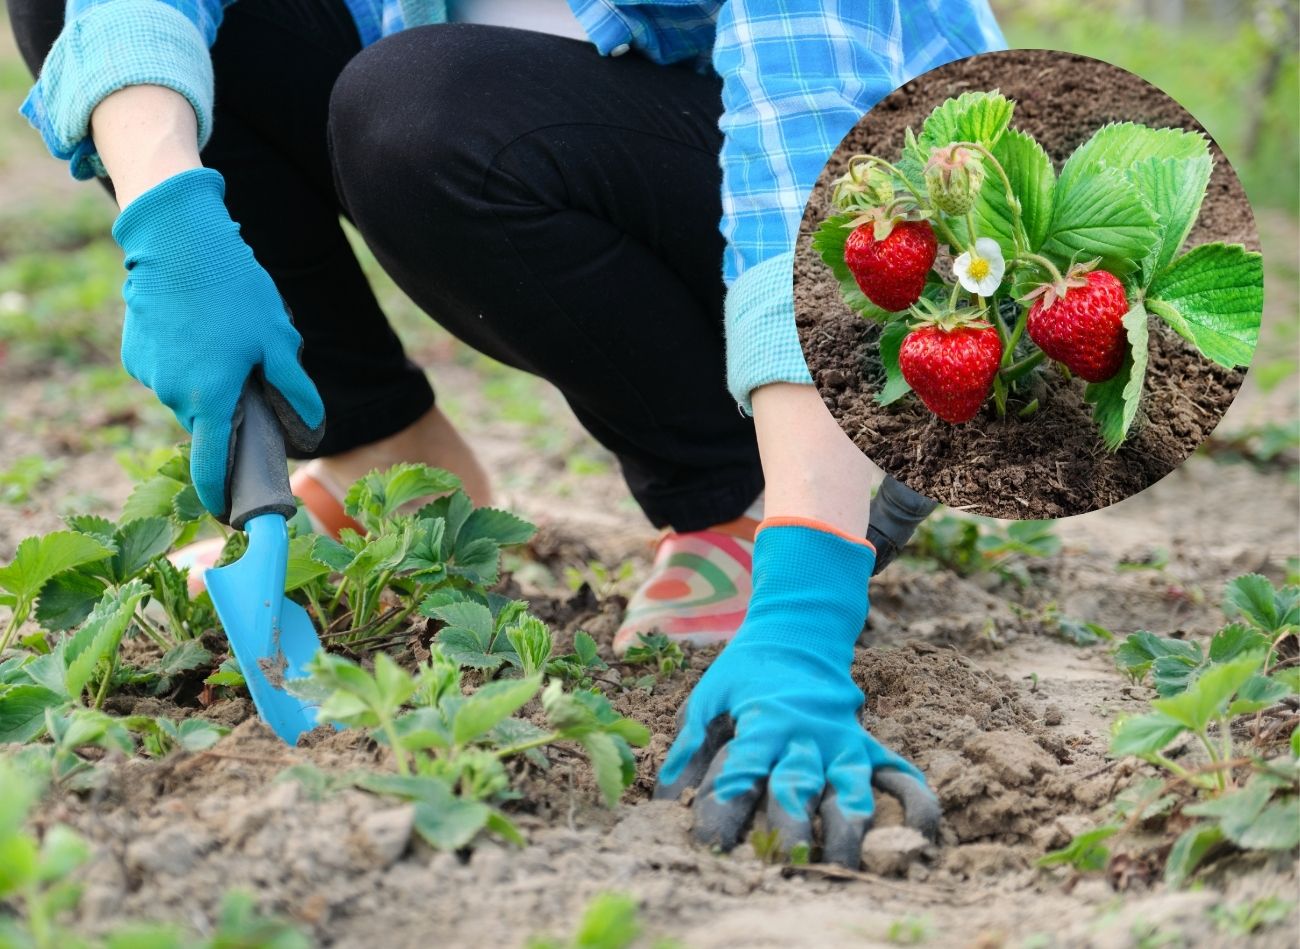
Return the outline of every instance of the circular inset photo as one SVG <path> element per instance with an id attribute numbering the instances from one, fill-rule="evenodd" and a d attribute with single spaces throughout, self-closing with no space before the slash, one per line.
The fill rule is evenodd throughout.
<path id="1" fill-rule="evenodd" d="M 1055 518 L 1096 510 L 1137 493 L 1173 470 L 1209 435 L 1234 399 L 1258 340 L 1264 283 L 1254 219 L 1238 178 L 1205 130 L 1178 103 L 1141 78 L 1100 60 L 1047 50 L 1015 50 L 972 57 L 928 72 L 882 100 L 844 139 L 819 178 L 802 219 L 794 281 L 797 320 L 806 360 L 819 391 L 844 430 L 875 463 L 908 486 L 943 503 L 988 516 L 1021 519 Z"/>

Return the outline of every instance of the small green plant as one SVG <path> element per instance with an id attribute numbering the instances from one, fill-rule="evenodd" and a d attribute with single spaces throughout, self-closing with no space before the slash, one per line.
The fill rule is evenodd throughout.
<path id="1" fill-rule="evenodd" d="M 1055 520 L 1015 521 L 1004 526 L 992 519 L 943 513 L 931 516 L 920 524 L 905 552 L 909 558 L 929 562 L 964 576 L 985 572 L 992 572 L 1023 587 L 1031 585 L 1028 562 L 1054 556 L 1060 549 L 1060 540 L 1055 533 Z"/>
<path id="2" fill-rule="evenodd" d="M 838 280 L 847 307 L 882 325 L 875 353 L 885 381 L 876 399 L 886 406 L 913 391 L 939 416 L 952 423 L 968 421 L 990 396 L 1000 417 L 1018 395 L 1017 416 L 1032 417 L 1036 404 L 1028 392 L 1028 378 L 1049 357 L 1088 383 L 1084 391 L 1105 448 L 1118 451 L 1138 417 L 1149 360 L 1149 317 L 1155 317 L 1189 342 L 1204 358 L 1229 369 L 1249 363 L 1258 340 L 1264 290 L 1261 257 L 1236 244 L 1208 243 L 1180 252 L 1199 214 L 1213 166 L 1207 138 L 1198 132 L 1126 122 L 1106 124 L 1078 147 L 1057 171 L 1039 142 L 1011 125 L 1015 103 L 995 91 L 972 91 L 940 103 L 924 121 L 919 134 L 907 128 L 896 164 L 876 155 L 856 155 L 832 191 L 833 210 L 814 235 L 813 246 Z M 939 243 L 946 244 L 954 257 L 951 280 L 933 268 Z"/>
<path id="3" fill-rule="evenodd" d="M 908 915 L 892 921 L 884 933 L 886 941 L 896 945 L 919 945 L 929 940 L 932 930 L 932 923 L 929 917 Z"/>
<path id="4" fill-rule="evenodd" d="M 578 631 L 574 638 L 574 651 L 568 654 L 551 658 L 546 665 L 547 674 L 559 678 L 568 685 L 578 688 L 592 688 L 598 674 L 608 669 L 608 664 L 599 656 L 596 641 L 585 631 Z"/>
<path id="5" fill-rule="evenodd" d="M 565 568 L 564 577 L 566 585 L 571 592 L 576 592 L 585 585 L 591 589 L 599 599 L 606 599 L 616 594 L 626 593 L 635 576 L 636 566 L 632 560 L 625 560 L 616 567 L 611 568 L 593 559 L 582 568 L 570 566 Z"/>
<path id="6" fill-rule="evenodd" d="M 1110 861 L 1108 841 L 1144 823 L 1179 817 L 1183 830 L 1173 843 L 1165 862 L 1165 880 L 1174 887 L 1187 881 L 1212 854 L 1233 847 L 1244 850 L 1289 851 L 1300 846 L 1300 730 L 1278 733 L 1252 729 L 1247 742 L 1233 727 L 1300 692 L 1300 676 L 1295 668 L 1276 663 L 1276 650 L 1284 639 L 1294 634 L 1300 609 L 1300 591 L 1288 587 L 1278 590 L 1263 577 L 1248 574 L 1227 584 L 1223 611 L 1234 621 L 1216 633 L 1204 653 L 1198 644 L 1140 633 L 1130 636 L 1116 651 L 1117 663 L 1139 681 L 1150 674 L 1157 693 L 1149 713 L 1120 717 L 1112 727 L 1111 756 L 1135 756 L 1158 768 L 1158 775 L 1138 781 L 1115 805 L 1122 823 L 1109 824 L 1078 836 L 1065 848 L 1043 857 L 1042 866 L 1068 865 L 1081 872 L 1100 870 Z M 1192 760 L 1187 743 L 1200 750 L 1199 760 Z"/>
<path id="7" fill-rule="evenodd" d="M 1296 902 L 1274 895 L 1235 905 L 1219 904 L 1210 908 L 1209 913 L 1219 931 L 1231 936 L 1246 937 L 1266 928 L 1279 924 L 1288 918 L 1295 909 Z"/>
<path id="8" fill-rule="evenodd" d="M 298 695 L 319 703 L 321 718 L 351 727 L 364 727 L 392 752 L 396 775 L 367 774 L 357 777 L 358 786 L 416 802 L 416 830 L 433 846 L 451 850 L 466 846 L 483 829 L 520 844 L 523 837 L 496 805 L 512 797 L 505 759 L 526 754 L 535 764 L 546 765 L 542 748 L 560 742 L 575 742 L 585 751 L 605 801 L 612 807 L 636 775 L 631 746 L 645 744 L 650 736 L 643 726 L 617 715 L 603 696 L 593 691 L 565 692 L 557 679 L 543 688 L 543 670 L 550 658 L 550 632 L 532 617 L 528 632 L 516 637 L 523 676 L 487 682 L 469 695 L 462 694 L 461 665 L 435 645 L 430 658 L 411 675 L 382 652 L 375 655 L 373 673 L 343 657 L 322 652 L 309 665 L 310 678 L 290 684 Z M 537 698 L 548 728 L 514 715 Z"/>
<path id="9" fill-rule="evenodd" d="M 567 941 L 546 937 L 538 937 L 529 941 L 527 949 L 629 949 L 643 933 L 643 926 L 639 919 L 637 900 L 630 895 L 610 892 L 599 894 L 593 898 L 585 909 L 573 937 Z M 676 944 L 661 940 L 654 944 L 657 949 L 668 949 Z"/>
<path id="10" fill-rule="evenodd" d="M 803 866 L 809 864 L 811 857 L 811 849 L 808 843 L 802 842 L 793 846 L 787 855 L 783 847 L 779 830 L 773 828 L 766 830 L 753 830 L 749 836 L 750 844 L 756 857 L 760 862 L 771 865 L 787 863 L 792 866 Z"/>
<path id="11" fill-rule="evenodd" d="M 639 633 L 637 643 L 628 648 L 623 658 L 624 663 L 630 665 L 652 665 L 654 671 L 634 679 L 634 687 L 651 691 L 660 679 L 667 678 L 686 665 L 685 656 L 680 644 L 663 633 Z"/>
<path id="12" fill-rule="evenodd" d="M 36 489 L 55 477 L 64 468 L 64 462 L 59 459 L 48 459 L 38 455 L 23 455 L 14 460 L 7 469 L 0 471 L 0 503 L 9 504 L 20 504 L 29 501 Z"/>

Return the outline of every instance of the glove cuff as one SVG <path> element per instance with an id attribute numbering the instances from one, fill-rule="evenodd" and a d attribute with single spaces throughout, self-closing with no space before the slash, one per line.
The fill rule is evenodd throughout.
<path id="1" fill-rule="evenodd" d="M 875 562 L 875 551 L 868 541 L 847 534 L 823 522 L 800 518 L 773 517 L 762 521 L 757 532 L 754 553 L 754 588 L 745 624 L 735 643 L 788 647 L 814 652 L 837 662 L 849 662 L 868 613 L 868 586 Z"/>
<path id="2" fill-rule="evenodd" d="M 119 214 L 111 233 L 126 255 L 125 265 L 136 290 L 172 290 L 191 289 L 222 281 L 245 267 L 256 265 L 251 251 L 239 236 L 239 226 L 231 219 L 224 203 L 225 181 L 219 172 L 209 168 L 195 168 L 175 174 L 137 197 Z"/>

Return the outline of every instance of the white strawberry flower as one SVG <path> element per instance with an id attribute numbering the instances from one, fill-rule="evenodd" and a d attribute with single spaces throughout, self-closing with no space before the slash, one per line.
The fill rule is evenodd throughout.
<path id="1" fill-rule="evenodd" d="M 1005 271 L 1005 262 L 999 245 L 994 239 L 982 237 L 976 240 L 973 248 L 959 255 L 954 262 L 954 271 L 962 287 L 969 292 L 985 297 L 991 296 L 1001 284 Z"/>

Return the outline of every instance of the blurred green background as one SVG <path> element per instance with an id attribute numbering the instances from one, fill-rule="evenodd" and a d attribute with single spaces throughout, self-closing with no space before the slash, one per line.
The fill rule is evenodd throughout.
<path id="1" fill-rule="evenodd" d="M 1253 205 L 1296 211 L 1300 198 L 1300 76 L 1296 42 L 1300 34 L 1300 0 L 992 0 L 1010 46 L 1057 48 L 1102 59 L 1135 73 L 1172 95 L 1207 128 L 1241 177 Z"/>

